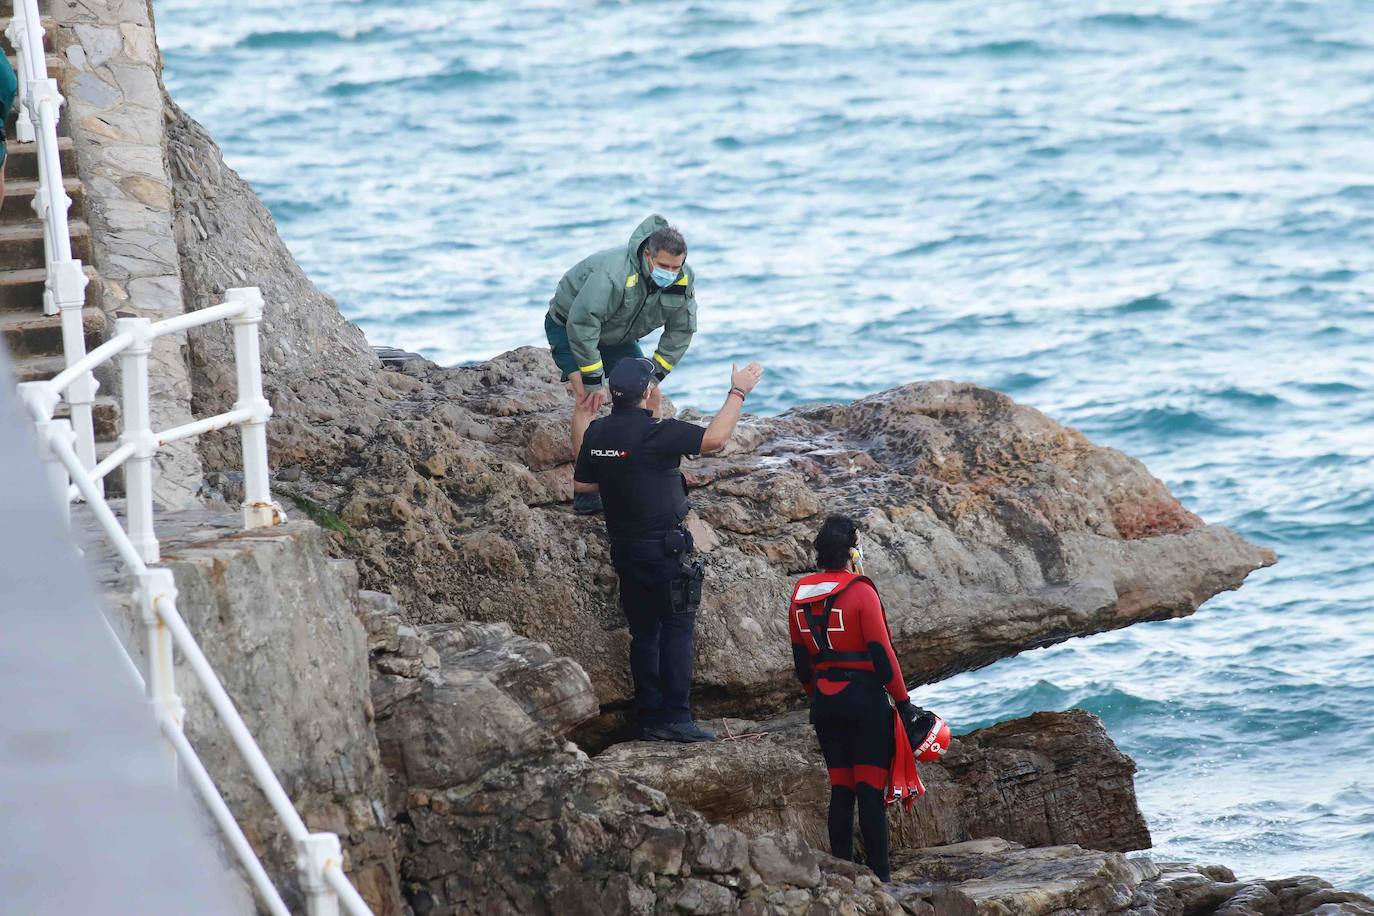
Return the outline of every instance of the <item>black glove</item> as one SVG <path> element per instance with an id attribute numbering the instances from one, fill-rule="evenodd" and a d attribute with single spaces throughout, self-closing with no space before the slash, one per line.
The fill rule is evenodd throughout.
<path id="1" fill-rule="evenodd" d="M 909 740 L 914 748 L 927 736 L 935 723 L 937 717 L 929 711 L 916 706 L 908 699 L 897 704 L 897 709 L 907 732 Z"/>
<path id="2" fill-rule="evenodd" d="M 652 375 L 656 382 L 661 384 L 666 378 L 668 371 L 656 366 L 652 373 Z"/>

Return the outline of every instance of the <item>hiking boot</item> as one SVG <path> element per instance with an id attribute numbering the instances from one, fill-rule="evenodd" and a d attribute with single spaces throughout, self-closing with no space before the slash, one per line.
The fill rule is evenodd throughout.
<path id="1" fill-rule="evenodd" d="M 683 743 L 714 742 L 718 739 L 715 733 L 692 722 L 684 722 L 647 726 L 643 730 L 643 739 L 650 741 L 665 741 Z"/>
<path id="2" fill-rule="evenodd" d="M 573 501 L 573 511 L 580 516 L 594 515 L 603 512 L 602 498 L 598 493 L 575 493 Z"/>

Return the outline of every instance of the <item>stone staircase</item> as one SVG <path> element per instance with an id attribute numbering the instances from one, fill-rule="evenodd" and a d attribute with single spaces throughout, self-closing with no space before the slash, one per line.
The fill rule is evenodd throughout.
<path id="1" fill-rule="evenodd" d="M 46 380 L 65 368 L 60 315 L 43 315 L 43 296 L 46 274 L 42 225 L 31 205 L 38 188 L 37 143 L 17 143 L 17 102 L 5 125 L 8 151 L 5 167 L 5 198 L 0 210 L 0 338 L 7 349 L 17 382 Z M 75 152 L 64 111 L 58 126 L 60 157 L 66 193 L 73 201 L 68 213 L 72 257 L 82 260 L 91 281 L 86 290 L 86 305 L 83 313 L 87 350 L 103 342 L 107 323 L 98 305 L 99 279 L 91 265 L 91 230 L 85 218 L 86 192 L 77 175 Z M 113 378 L 105 377 L 93 408 L 98 456 L 108 454 L 117 444 L 120 411 L 113 393 Z M 51 52 L 54 23 L 44 20 L 48 75 L 58 80 L 62 92 L 67 93 L 65 58 Z M 0 0 L 0 47 L 18 71 L 15 51 L 2 31 L 10 22 L 13 0 Z M 57 413 L 64 417 L 65 405 Z"/>

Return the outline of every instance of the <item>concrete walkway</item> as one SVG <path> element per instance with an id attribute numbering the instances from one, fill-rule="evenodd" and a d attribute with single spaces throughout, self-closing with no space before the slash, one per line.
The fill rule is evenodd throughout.
<path id="1" fill-rule="evenodd" d="M 15 914 L 191 913 L 202 914 L 250 913 L 253 907 L 234 890 L 203 823 L 193 814 L 189 798 L 173 784 L 167 748 L 157 733 L 151 715 L 101 624 L 89 571 L 67 542 L 26 423 L 21 424 L 7 357 L 0 346 L 0 604 L 0 890 L 0 909 Z"/>

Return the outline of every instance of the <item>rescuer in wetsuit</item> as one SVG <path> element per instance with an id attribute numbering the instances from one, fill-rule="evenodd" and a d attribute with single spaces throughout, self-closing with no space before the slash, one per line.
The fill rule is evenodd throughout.
<path id="1" fill-rule="evenodd" d="M 641 736 L 649 740 L 691 742 L 715 740 L 715 734 L 694 724 L 690 707 L 696 609 L 701 599 L 702 565 L 688 560 L 693 551 L 692 539 L 682 523 L 690 508 L 680 466 L 681 457 L 712 452 L 724 446 L 734 432 L 745 398 L 763 374 L 757 362 L 731 372 L 731 388 L 721 409 L 706 428 L 674 419 L 659 419 L 660 401 L 653 362 L 642 357 L 623 359 L 610 374 L 611 415 L 592 421 L 597 407 L 579 404 L 574 414 L 573 441 L 577 456 L 574 475 L 574 492 L 600 491 L 611 548 L 611 558 L 620 582 L 620 602 L 631 631 L 630 663 Z"/>
<path id="2" fill-rule="evenodd" d="M 811 697 L 811 715 L 832 784 L 827 825 L 833 856 L 853 861 L 853 819 L 856 805 L 868 865 L 882 881 L 889 880 L 888 839 L 885 799 L 894 752 L 894 723 L 889 695 L 908 729 L 930 714 L 912 705 L 891 643 L 884 609 L 872 581 L 852 571 L 854 556 L 859 556 L 857 527 L 849 517 L 838 515 L 827 518 L 814 542 L 820 571 L 798 581 L 789 611 L 789 629 L 796 675 Z"/>

